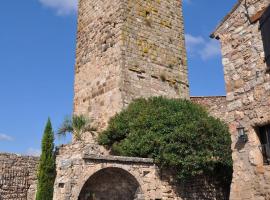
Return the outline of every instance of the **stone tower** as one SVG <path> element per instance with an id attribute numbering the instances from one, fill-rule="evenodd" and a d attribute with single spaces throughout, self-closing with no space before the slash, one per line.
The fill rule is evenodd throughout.
<path id="1" fill-rule="evenodd" d="M 76 67 L 75 72 L 75 86 L 74 109 L 75 114 L 87 114 L 93 121 L 96 126 L 100 129 L 104 128 L 110 118 L 128 104 L 134 99 L 139 97 L 164 96 L 171 98 L 189 98 L 189 89 L 187 73 L 186 51 L 185 47 L 182 8 L 182 0 L 80 0 L 79 3 Z"/>

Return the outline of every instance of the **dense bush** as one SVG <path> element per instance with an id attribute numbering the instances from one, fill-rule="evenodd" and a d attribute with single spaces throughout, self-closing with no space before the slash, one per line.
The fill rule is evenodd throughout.
<path id="1" fill-rule="evenodd" d="M 106 146 L 111 149 L 113 154 L 117 155 L 137 157 L 147 157 L 154 158 L 155 162 L 162 168 L 167 168 L 174 169 L 177 173 L 179 180 L 184 180 L 190 177 L 204 174 L 213 175 L 223 181 L 230 182 L 232 169 L 231 148 L 231 141 L 227 126 L 218 119 L 210 116 L 205 109 L 198 105 L 186 100 L 174 99 L 168 99 L 161 97 L 155 97 L 148 99 L 137 99 L 124 110 L 110 120 L 108 128 L 99 136 L 99 143 Z"/>

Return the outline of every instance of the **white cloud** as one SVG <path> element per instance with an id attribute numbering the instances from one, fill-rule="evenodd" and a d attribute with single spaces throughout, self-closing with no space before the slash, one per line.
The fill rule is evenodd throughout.
<path id="1" fill-rule="evenodd" d="M 49 8 L 55 9 L 58 15 L 66 15 L 71 14 L 76 12 L 77 8 L 78 1 L 76 0 L 39 0 L 40 3 L 45 6 Z"/>
<path id="2" fill-rule="evenodd" d="M 41 151 L 38 149 L 33 148 L 29 148 L 28 150 L 27 148 L 26 155 L 33 156 L 40 156 L 41 155 Z"/>
<path id="3" fill-rule="evenodd" d="M 205 43 L 205 44 L 204 48 L 199 52 L 201 56 L 202 59 L 205 60 L 218 56 L 221 54 L 221 51 L 219 42 L 214 40 L 209 41 L 211 42 Z"/>
<path id="4" fill-rule="evenodd" d="M 191 50 L 194 46 L 202 44 L 206 43 L 205 42 L 203 38 L 204 37 L 198 36 L 193 36 L 189 34 L 186 34 L 185 37 L 187 49 L 190 49 Z"/>
<path id="5" fill-rule="evenodd" d="M 211 39 L 205 39 L 201 36 L 194 36 L 190 34 L 186 34 L 185 37 L 186 42 L 186 46 L 188 54 L 192 56 L 192 57 L 199 56 L 202 60 L 206 60 L 211 59 L 221 54 L 221 50 L 219 44 L 219 42 Z"/>
<path id="6" fill-rule="evenodd" d="M 13 141 L 14 139 L 12 137 L 5 134 L 0 134 L 0 141 Z"/>

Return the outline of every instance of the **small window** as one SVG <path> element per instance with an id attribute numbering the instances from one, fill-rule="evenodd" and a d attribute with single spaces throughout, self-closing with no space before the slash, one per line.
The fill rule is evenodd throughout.
<path id="1" fill-rule="evenodd" d="M 60 188 L 64 188 L 65 184 L 63 183 L 59 183 L 58 186 Z"/>
<path id="2" fill-rule="evenodd" d="M 268 67 L 270 68 L 270 6 L 269 6 L 264 13 L 260 19 L 260 27 L 263 43 L 265 55 L 265 61 Z"/>
<path id="3" fill-rule="evenodd" d="M 259 146 L 262 152 L 264 160 L 264 163 L 269 165 L 270 163 L 270 125 L 266 125 L 268 126 L 259 127 L 258 130 L 258 134 L 261 144 L 260 146 Z"/>

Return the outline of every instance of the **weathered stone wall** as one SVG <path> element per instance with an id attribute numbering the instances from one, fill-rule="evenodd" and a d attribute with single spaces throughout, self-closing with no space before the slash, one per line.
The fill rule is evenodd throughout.
<path id="1" fill-rule="evenodd" d="M 96 198 L 104 196 L 111 200 L 127 199 L 146 200 L 153 200 L 157 199 L 168 200 L 228 200 L 228 192 L 214 181 L 204 177 L 200 177 L 190 180 L 184 184 L 178 184 L 174 175 L 167 170 L 160 171 L 158 167 L 154 164 L 152 159 L 142 158 L 119 157 L 106 155 L 99 153 L 98 149 L 95 144 L 76 143 L 72 145 L 67 145 L 60 148 L 57 157 L 57 176 L 54 188 L 54 200 L 73 199 L 78 199 L 83 200 L 90 195 L 95 195 Z M 130 190 L 131 197 L 122 198 L 126 193 L 125 189 Z"/>
<path id="2" fill-rule="evenodd" d="M 138 97 L 161 96 L 189 98 L 189 90 L 187 72 L 186 52 L 185 48 L 182 11 L 182 0 L 153 0 L 149 1 L 141 0 L 116 0 L 112 1 L 92 0 L 80 0 L 79 5 L 76 69 L 75 82 L 75 87 L 74 110 L 75 114 L 86 114 L 93 119 L 93 123 L 99 128 L 103 128 L 106 126 L 108 119 L 118 112 L 133 99 Z"/>
<path id="3" fill-rule="evenodd" d="M 0 200 L 35 200 L 36 181 L 37 179 L 36 174 L 39 158 L 35 157 L 23 156 L 12 154 L 0 154 Z"/>
<path id="4" fill-rule="evenodd" d="M 217 181 L 214 177 L 210 177 L 212 178 L 200 176 L 202 177 L 197 177 L 191 178 L 184 183 L 181 184 L 177 186 L 178 194 L 181 196 L 182 200 L 229 200 L 229 196 L 230 192 L 228 187 L 221 185 Z"/>
<path id="5" fill-rule="evenodd" d="M 122 108 L 123 103 L 122 100 L 120 88 L 121 77 L 122 53 L 121 49 L 122 43 L 120 39 L 122 26 L 124 21 L 123 17 L 122 0 L 107 1 L 99 0 L 79 0 L 79 7 L 78 21 L 77 44 L 76 63 L 75 72 L 75 83 L 74 112 L 77 114 L 82 114 L 91 115 L 88 117 L 96 119 L 94 121 L 97 127 L 104 127 L 107 120 Z"/>
<path id="6" fill-rule="evenodd" d="M 227 116 L 227 105 L 226 96 L 201 96 L 199 97 L 190 97 L 190 99 L 191 101 L 200 105 L 206 108 L 209 113 L 214 117 L 218 118 L 226 122 Z"/>
<path id="7" fill-rule="evenodd" d="M 188 84 L 186 54 L 184 36 L 184 31 L 182 11 L 182 0 L 172 0 L 168 1 L 162 0 L 126 0 L 124 3 L 124 14 L 125 22 L 122 27 L 123 53 L 123 64 L 122 69 L 123 77 L 121 86 L 123 90 L 122 94 L 125 105 L 129 103 L 132 99 L 140 97 L 161 96 L 165 96 L 173 98 L 189 98 L 189 88 Z"/>
<path id="8" fill-rule="evenodd" d="M 233 10 L 225 19 L 212 36 L 220 39 L 222 46 L 223 61 L 227 94 L 228 110 L 228 114 L 227 121 L 230 125 L 230 131 L 232 135 L 232 143 L 234 167 L 233 182 L 231 188 L 231 200 L 270 200 L 270 190 L 269 186 L 270 180 L 270 166 L 263 164 L 263 159 L 262 154 L 259 148 L 260 142 L 254 127 L 264 125 L 270 122 L 270 76 L 264 61 L 264 53 L 262 40 L 258 21 L 254 21 L 261 11 L 269 5 L 269 0 L 249 0 L 245 1 L 240 1 Z M 243 125 L 248 136 L 249 140 L 245 145 L 238 140 L 237 127 L 239 122 Z"/>

